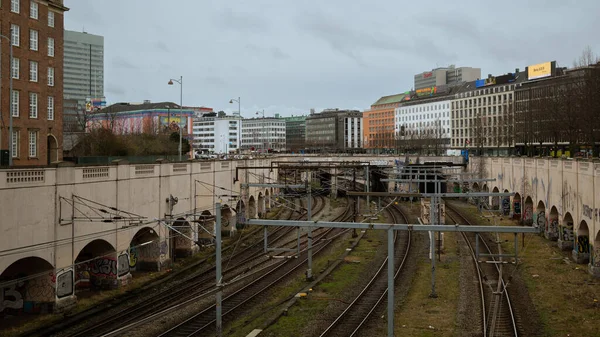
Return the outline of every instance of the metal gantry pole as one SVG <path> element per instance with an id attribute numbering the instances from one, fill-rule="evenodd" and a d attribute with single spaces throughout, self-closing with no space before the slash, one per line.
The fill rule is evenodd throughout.
<path id="1" fill-rule="evenodd" d="M 309 226 L 307 235 L 308 245 L 308 260 L 307 281 L 311 281 L 313 279 L 312 272 L 312 228 L 310 227 Z M 312 203 L 311 186 L 309 182 L 308 186 L 307 215 L 307 220 L 310 221 L 312 220 Z"/>
<path id="2" fill-rule="evenodd" d="M 366 192 L 370 192 L 370 187 L 369 166 L 368 164 L 365 168 L 366 176 L 366 182 L 365 189 L 366 187 Z M 367 194 L 367 210 L 370 214 L 370 198 Z"/>
<path id="3" fill-rule="evenodd" d="M 394 231 L 392 227 L 387 230 L 388 248 L 388 291 L 387 296 L 388 306 L 387 311 L 388 320 L 387 325 L 388 337 L 394 336 Z"/>
<path id="4" fill-rule="evenodd" d="M 183 118 L 182 109 L 182 91 L 183 85 L 182 74 L 180 77 L 180 119 L 179 124 L 180 122 L 179 133 L 179 145 L 178 149 L 179 155 L 179 161 L 182 161 L 182 129 L 183 127 L 182 122 Z"/>
<path id="5" fill-rule="evenodd" d="M 216 218 L 216 240 L 215 244 L 216 248 L 216 287 L 218 288 L 218 292 L 216 294 L 216 328 L 217 336 L 222 337 L 222 286 L 221 281 L 222 277 L 221 252 L 221 203 L 217 202 L 215 206 Z"/>

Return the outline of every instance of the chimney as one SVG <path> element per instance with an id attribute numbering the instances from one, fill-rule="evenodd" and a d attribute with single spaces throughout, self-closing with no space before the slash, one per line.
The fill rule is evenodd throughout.
<path id="1" fill-rule="evenodd" d="M 151 100 L 145 100 L 144 99 L 143 104 L 150 104 L 151 102 Z"/>
<path id="2" fill-rule="evenodd" d="M 520 70 L 519 68 L 516 68 L 515 71 L 516 74 L 518 74 Z"/>

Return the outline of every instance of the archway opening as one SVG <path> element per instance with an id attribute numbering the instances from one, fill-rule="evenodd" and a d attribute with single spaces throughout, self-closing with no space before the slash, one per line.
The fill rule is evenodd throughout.
<path id="1" fill-rule="evenodd" d="M 500 197 L 498 196 L 493 196 L 491 197 L 492 201 L 492 209 L 495 210 L 499 210 L 500 208 Z M 493 187 L 495 188 L 491 191 L 494 193 L 499 193 L 499 189 L 497 187 Z"/>
<path id="2" fill-rule="evenodd" d="M 557 209 L 554 205 L 551 209 L 548 219 L 547 224 L 546 231 L 546 238 L 550 240 L 554 241 L 558 240 L 559 236 L 559 217 Z"/>
<path id="3" fill-rule="evenodd" d="M 271 207 L 271 194 L 268 188 L 265 191 L 265 212 L 267 213 L 270 211 Z"/>
<path id="4" fill-rule="evenodd" d="M 264 213 L 265 207 L 264 208 L 265 199 L 261 192 L 259 192 L 258 199 L 257 208 L 258 214 L 258 218 L 262 218 L 264 217 Z"/>
<path id="5" fill-rule="evenodd" d="M 248 218 L 251 219 L 255 219 L 256 217 L 256 201 L 254 197 L 255 196 L 250 196 L 249 200 Z"/>
<path id="6" fill-rule="evenodd" d="M 176 258 L 184 258 L 192 255 L 192 248 L 194 244 L 192 234 L 193 232 L 191 226 L 188 221 L 184 218 L 178 218 L 173 224 L 173 228 L 171 237 L 173 238 L 174 256 Z"/>
<path id="7" fill-rule="evenodd" d="M 0 290 L 3 295 L 0 299 L 0 317 L 27 314 L 47 313 L 52 311 L 55 299 L 55 280 L 54 267 L 47 260 L 37 257 L 27 257 L 16 261 L 7 267 L 0 275 L 0 283 L 4 284 Z M 73 294 L 72 275 L 72 271 L 68 276 L 68 280 L 63 280 L 66 284 L 57 288 L 61 289 L 62 298 L 65 292 L 69 295 Z"/>
<path id="8" fill-rule="evenodd" d="M 221 227 L 220 229 L 222 233 L 226 232 L 227 234 L 232 232 L 237 225 L 236 216 L 234 216 L 234 212 L 230 207 L 229 205 L 224 205 L 221 209 Z M 236 205 L 236 210 L 237 208 L 239 212 L 239 209 Z M 240 202 L 238 202 L 238 205 L 240 205 Z"/>
<path id="9" fill-rule="evenodd" d="M 546 209 L 544 204 L 543 201 L 539 201 L 534 216 L 534 226 L 544 229 L 546 231 L 547 228 Z"/>
<path id="10" fill-rule="evenodd" d="M 117 255 L 113 246 L 105 240 L 97 239 L 87 244 L 79 253 L 75 261 L 75 287 L 76 291 L 81 290 L 87 290 L 91 289 L 95 290 L 112 289 L 117 287 L 118 268 L 117 263 Z"/>
<path id="11" fill-rule="evenodd" d="M 215 227 L 214 229 L 215 222 L 215 218 L 209 210 L 203 210 L 197 220 L 198 221 L 197 232 L 197 239 L 198 245 L 203 246 L 209 245 L 213 243 L 213 236 L 215 233 Z M 230 206 L 224 205 L 221 211 L 221 217 L 223 214 L 223 209 L 227 206 L 228 210 Z M 223 217 L 221 220 L 223 221 Z"/>
<path id="12" fill-rule="evenodd" d="M 143 227 L 137 231 L 132 239 L 128 250 L 129 264 L 130 271 L 158 271 L 160 267 L 160 238 L 154 229 L 147 227 Z"/>
<path id="13" fill-rule="evenodd" d="M 560 248 L 564 250 L 568 250 L 573 248 L 574 240 L 574 223 L 572 215 L 568 212 L 564 215 L 562 223 L 559 227 L 559 240 L 558 244 Z"/>
<path id="14" fill-rule="evenodd" d="M 522 222 L 524 225 L 531 226 L 533 225 L 533 203 L 532 198 L 528 196 L 525 200 L 522 219 Z"/>
<path id="15" fill-rule="evenodd" d="M 51 134 L 50 133 L 47 137 L 47 164 L 49 165 L 54 162 L 58 162 L 58 151 L 59 151 L 57 139 Z"/>
<path id="16" fill-rule="evenodd" d="M 506 196 L 502 198 L 502 209 L 501 211 L 502 215 L 507 216 L 510 214 L 511 207 L 510 200 L 510 196 Z M 504 191 L 505 193 L 509 193 L 509 192 L 506 188 Z"/>
<path id="17" fill-rule="evenodd" d="M 573 255 L 576 262 L 581 264 L 585 264 L 589 262 L 590 251 L 589 236 L 589 229 L 586 221 L 582 220 L 579 225 L 577 231 L 577 237 L 574 243 Z"/>
<path id="18" fill-rule="evenodd" d="M 514 218 L 519 219 L 521 218 L 521 197 L 519 193 L 515 193 L 514 197 L 513 198 L 513 204 Z"/>
<path id="19" fill-rule="evenodd" d="M 244 200 L 239 200 L 236 205 L 235 212 L 235 221 L 234 225 L 235 225 L 234 229 L 240 229 L 244 228 L 246 221 L 246 204 L 242 201 Z"/>
<path id="20" fill-rule="evenodd" d="M 479 184 L 475 182 L 474 184 L 473 182 L 473 186 L 472 188 L 473 192 L 480 192 L 480 188 Z"/>
<path id="21" fill-rule="evenodd" d="M 489 196 L 485 196 L 480 199 L 483 204 L 484 208 L 489 208 L 490 202 L 489 203 L 490 198 Z M 489 193 L 489 186 L 488 188 L 487 184 L 484 184 L 482 188 L 482 191 L 485 193 Z"/>
<path id="22" fill-rule="evenodd" d="M 593 253 L 590 257 L 591 259 L 591 263 L 594 268 L 600 268 L 600 230 L 595 237 L 593 248 Z M 596 275 L 599 273 L 593 273 Z"/>

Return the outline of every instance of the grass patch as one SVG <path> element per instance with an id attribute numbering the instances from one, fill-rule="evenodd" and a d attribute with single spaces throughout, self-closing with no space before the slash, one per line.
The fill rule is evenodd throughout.
<path id="1" fill-rule="evenodd" d="M 320 284 L 306 297 L 298 301 L 288 312 L 287 316 L 280 317 L 276 323 L 266 329 L 263 333 L 267 336 L 296 336 L 322 314 L 327 308 L 330 301 L 339 300 L 344 291 L 361 277 L 361 271 L 368 267 L 369 257 L 374 256 L 376 249 L 382 242 L 380 238 L 372 239 L 369 243 L 366 236 L 351 254 L 350 262 L 344 263 L 330 275 L 325 278 L 325 282 Z M 233 323 L 232 328 L 227 334 L 233 336 L 245 336 L 254 328 L 262 327 L 269 317 L 278 310 L 280 305 L 292 297 L 307 284 L 303 276 L 283 285 L 276 287 L 273 294 L 269 296 L 267 302 L 254 309 L 252 313 Z M 352 239 L 347 239 L 338 242 L 331 252 L 323 254 L 313 260 L 313 272 L 315 277 L 329 266 L 332 257 L 340 257 L 345 251 L 346 247 L 350 247 Z M 376 235 L 378 231 L 371 231 Z M 251 317 L 249 324 L 247 317 Z"/>
<path id="2" fill-rule="evenodd" d="M 441 262 L 436 260 L 436 292 L 439 298 L 429 298 L 431 291 L 431 262 L 427 255 L 423 255 L 419 258 L 418 265 L 413 281 L 411 291 L 396 310 L 395 325 L 395 335 L 400 336 L 453 336 L 456 328 L 457 306 L 459 295 L 459 281 L 460 262 L 457 256 L 456 233 L 446 233 L 444 243 L 444 253 L 441 257 Z M 382 323 L 381 332 L 384 336 L 386 329 L 385 324 Z"/>
<path id="3" fill-rule="evenodd" d="M 543 334 L 549 336 L 598 336 L 598 323 L 600 319 L 600 295 L 599 280 L 592 277 L 587 271 L 587 265 L 579 265 L 571 261 L 571 251 L 560 251 L 554 242 L 546 239 L 540 235 L 526 234 L 524 246 L 520 233 L 518 246 L 520 263 L 516 272 L 520 273 L 528 289 L 529 294 L 539 315 L 543 325 Z M 503 242 L 502 246 L 505 252 L 514 252 L 514 233 L 499 234 Z M 489 223 L 498 225 L 511 226 L 518 225 L 516 221 L 503 217 L 495 215 Z M 473 216 L 480 216 L 473 206 L 468 206 Z"/>

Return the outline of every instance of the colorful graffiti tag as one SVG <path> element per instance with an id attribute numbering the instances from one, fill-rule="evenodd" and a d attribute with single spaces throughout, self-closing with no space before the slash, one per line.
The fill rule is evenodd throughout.
<path id="1" fill-rule="evenodd" d="M 12 311 L 7 309 L 19 310 L 23 309 L 24 303 L 23 295 L 21 295 L 25 293 L 25 281 L 19 281 L 19 282 L 11 284 L 8 286 L 0 289 L 0 313 L 4 313 L 5 309 L 9 313 Z"/>
<path id="2" fill-rule="evenodd" d="M 542 228 L 547 229 L 546 224 L 546 222 L 545 211 L 541 210 L 543 211 L 539 211 L 537 215 L 536 224 L 538 228 Z"/>
<path id="3" fill-rule="evenodd" d="M 135 270 L 137 264 L 138 258 L 138 250 L 136 247 L 132 246 L 129 249 L 129 266 L 130 270 Z"/>
<path id="4" fill-rule="evenodd" d="M 563 241 L 572 241 L 574 240 L 573 229 L 573 224 L 571 223 L 567 223 L 567 225 L 561 227 L 560 230 L 561 230 L 560 235 L 560 239 Z"/>
<path id="5" fill-rule="evenodd" d="M 577 245 L 576 249 L 578 253 L 583 254 L 588 254 L 590 249 L 589 244 L 589 236 L 585 235 L 580 235 L 578 236 L 577 237 Z"/>
<path id="6" fill-rule="evenodd" d="M 533 214 L 532 205 L 528 204 L 526 204 L 523 215 L 523 223 L 530 226 L 533 225 Z"/>
<path id="7" fill-rule="evenodd" d="M 74 271 L 71 269 L 70 269 L 59 272 L 56 281 L 56 294 L 57 298 L 60 298 L 72 295 L 74 290 L 73 283 L 73 275 Z"/>
<path id="8" fill-rule="evenodd" d="M 549 238 L 555 240 L 558 238 L 559 234 L 559 230 L 558 219 L 556 218 L 552 218 L 548 223 L 547 233 Z"/>
<path id="9" fill-rule="evenodd" d="M 514 212 L 515 214 L 520 215 L 521 213 L 521 203 L 519 201 L 515 201 L 514 203 L 513 201 L 513 206 Z"/>
<path id="10" fill-rule="evenodd" d="M 502 201 L 502 214 L 506 216 L 508 216 L 510 213 L 510 199 L 508 198 L 503 198 Z"/>

